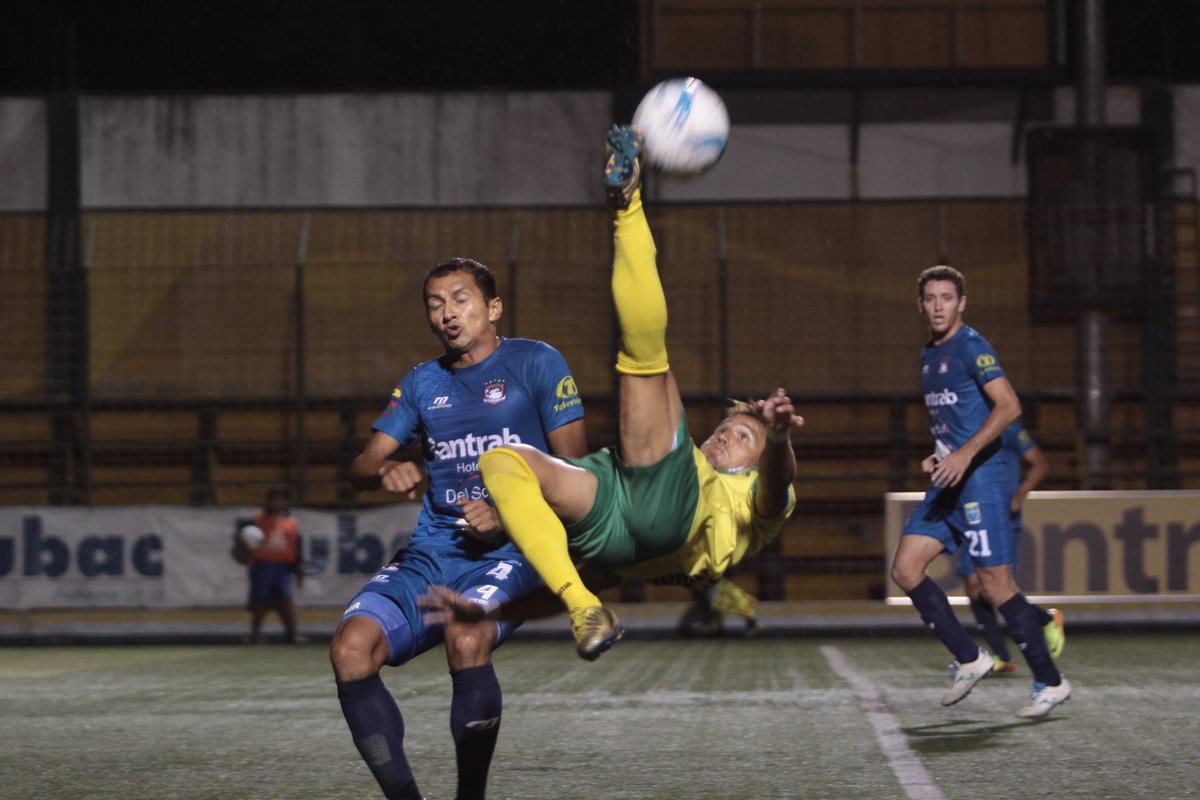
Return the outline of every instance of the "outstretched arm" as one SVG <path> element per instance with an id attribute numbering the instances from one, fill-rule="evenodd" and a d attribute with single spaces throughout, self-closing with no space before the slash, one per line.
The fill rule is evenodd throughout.
<path id="1" fill-rule="evenodd" d="M 777 388 L 768 398 L 757 401 L 758 408 L 768 422 L 766 441 L 759 465 L 758 487 L 755 498 L 756 512 L 763 518 L 773 518 L 783 512 L 788 505 L 790 488 L 796 477 L 796 462 L 790 439 L 790 433 L 804 424 L 803 418 L 794 414 L 793 404 L 783 388 Z"/>

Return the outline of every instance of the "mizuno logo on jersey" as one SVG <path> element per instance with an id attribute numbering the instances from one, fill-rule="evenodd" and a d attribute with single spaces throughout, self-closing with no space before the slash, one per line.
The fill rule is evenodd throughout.
<path id="1" fill-rule="evenodd" d="M 499 434 L 469 434 L 465 437 L 446 441 L 429 440 L 429 444 L 435 459 L 440 460 L 477 457 L 487 450 L 504 445 L 522 443 L 520 437 L 505 426 Z"/>
<path id="2" fill-rule="evenodd" d="M 957 404 L 958 400 L 957 394 L 947 389 L 945 389 L 940 392 L 930 392 L 925 394 L 924 398 L 927 408 L 931 408 L 943 406 L 952 406 Z"/>

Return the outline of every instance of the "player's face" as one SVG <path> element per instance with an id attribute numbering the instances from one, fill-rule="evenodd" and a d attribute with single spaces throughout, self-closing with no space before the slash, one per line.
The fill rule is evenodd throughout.
<path id="1" fill-rule="evenodd" d="M 765 442 L 766 426 L 750 415 L 736 414 L 723 420 L 708 439 L 701 444 L 700 448 L 711 465 L 722 471 L 733 471 L 756 466 L 762 454 Z"/>
<path id="2" fill-rule="evenodd" d="M 442 342 L 448 354 L 457 355 L 481 351 L 489 353 L 496 347 L 496 333 L 494 323 L 501 315 L 501 302 L 498 297 L 486 302 L 482 291 L 469 273 L 460 271 L 430 279 L 426 291 L 427 318 L 432 331 Z"/>
<path id="3" fill-rule="evenodd" d="M 935 341 L 942 341 L 955 333 L 962 324 L 961 316 L 966 304 L 966 296 L 959 296 L 955 282 L 943 280 L 931 280 L 925 284 L 919 302 L 920 313 L 925 317 Z"/>

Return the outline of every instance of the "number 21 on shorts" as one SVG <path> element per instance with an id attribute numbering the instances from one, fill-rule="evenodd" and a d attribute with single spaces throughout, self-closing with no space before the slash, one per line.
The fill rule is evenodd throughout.
<path id="1" fill-rule="evenodd" d="M 980 530 L 968 530 L 964 531 L 964 537 L 969 541 L 968 548 L 968 553 L 973 557 L 988 557 L 993 554 L 990 547 L 988 533 L 986 529 Z"/>

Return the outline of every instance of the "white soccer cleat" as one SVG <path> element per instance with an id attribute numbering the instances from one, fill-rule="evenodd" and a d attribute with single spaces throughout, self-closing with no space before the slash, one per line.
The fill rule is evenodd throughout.
<path id="1" fill-rule="evenodd" d="M 943 696 L 941 701 L 943 706 L 950 706 L 957 703 L 967 696 L 975 685 L 992 671 L 995 663 L 993 656 L 985 650 L 980 649 L 978 658 L 971 662 L 963 664 L 957 662 L 951 665 L 951 670 L 954 680 L 952 687 Z"/>
<path id="2" fill-rule="evenodd" d="M 1017 716 L 1024 718 L 1039 718 L 1047 716 L 1054 707 L 1067 701 L 1071 697 L 1072 687 L 1068 680 L 1063 676 L 1061 683 L 1055 686 L 1048 686 L 1044 684 L 1035 682 L 1030 698 L 1030 704 L 1017 711 Z"/>

